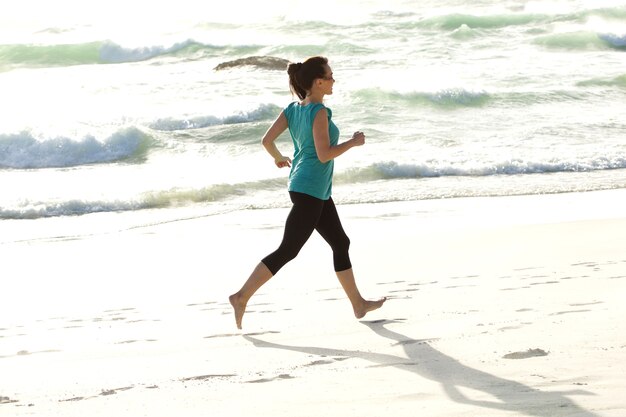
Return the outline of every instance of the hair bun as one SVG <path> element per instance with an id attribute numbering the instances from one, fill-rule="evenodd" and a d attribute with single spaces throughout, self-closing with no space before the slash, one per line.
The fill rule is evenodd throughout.
<path id="1" fill-rule="evenodd" d="M 299 63 L 293 63 L 289 64 L 288 69 L 288 73 L 290 74 L 294 74 L 296 73 L 302 68 L 303 64 L 302 62 L 297 62 Z"/>

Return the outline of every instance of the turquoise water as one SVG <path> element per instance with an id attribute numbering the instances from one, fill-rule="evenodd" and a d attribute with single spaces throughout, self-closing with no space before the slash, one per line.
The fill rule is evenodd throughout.
<path id="1" fill-rule="evenodd" d="M 319 53 L 329 58 L 337 83 L 327 103 L 345 140 L 356 130 L 365 131 L 367 144 L 337 159 L 334 197 L 340 204 L 456 197 L 549 193 L 626 187 L 626 1 L 464 2 L 450 0 L 437 2 L 377 1 L 321 1 L 316 8 L 303 8 L 304 3 L 276 1 L 271 9 L 252 2 L 233 1 L 218 10 L 184 1 L 167 8 L 140 2 L 128 7 L 116 2 L 90 7 L 69 1 L 54 7 L 27 1 L 0 18 L 0 91 L 4 92 L 0 115 L 0 219 L 21 219 L 173 207 L 197 207 L 208 213 L 245 208 L 286 207 L 286 170 L 277 170 L 259 142 L 268 125 L 291 100 L 285 71 L 279 67 L 242 66 L 216 71 L 218 64 L 249 56 L 275 57 L 294 62 Z M 286 134 L 277 143 L 285 154 L 293 152 Z"/>

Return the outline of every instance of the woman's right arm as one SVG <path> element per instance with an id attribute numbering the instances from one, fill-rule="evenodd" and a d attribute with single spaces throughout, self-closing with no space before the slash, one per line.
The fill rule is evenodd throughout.
<path id="1" fill-rule="evenodd" d="M 280 168 L 285 167 L 291 167 L 291 158 L 283 156 L 276 146 L 275 141 L 288 127 L 288 121 L 283 111 L 280 114 L 263 136 L 262 143 L 267 151 L 274 159 L 276 166 Z"/>

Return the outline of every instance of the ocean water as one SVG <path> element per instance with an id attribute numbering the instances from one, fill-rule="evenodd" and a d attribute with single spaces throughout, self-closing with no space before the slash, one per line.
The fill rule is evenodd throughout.
<path id="1" fill-rule="evenodd" d="M 511 195 L 626 188 L 626 1 L 455 1 L 274 1 L 269 5 L 235 0 L 218 6 L 189 1 L 84 3 L 67 0 L 48 2 L 27 0 L 9 7 L 0 19 L 0 220 L 17 220 L 111 212 L 163 212 L 182 207 L 209 215 L 234 210 L 289 206 L 286 169 L 277 169 L 260 144 L 262 135 L 284 106 L 295 99 L 289 92 L 285 68 L 245 65 L 216 70 L 219 64 L 247 57 L 274 57 L 296 62 L 313 55 L 327 55 L 336 78 L 334 92 L 326 101 L 345 140 L 357 129 L 366 132 L 366 145 L 346 153 L 335 162 L 334 200 L 343 204 L 481 196 Z M 283 154 L 294 151 L 287 133 L 277 143 Z"/>

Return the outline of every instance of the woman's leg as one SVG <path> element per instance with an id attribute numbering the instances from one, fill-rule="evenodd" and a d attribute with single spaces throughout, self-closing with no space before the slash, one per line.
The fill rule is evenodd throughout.
<path id="1" fill-rule="evenodd" d="M 350 241 L 341 224 L 334 202 L 331 198 L 325 202 L 323 210 L 318 222 L 316 229 L 331 247 L 333 252 L 333 261 L 337 277 L 352 305 L 356 318 L 363 318 L 367 312 L 380 308 L 386 300 L 386 297 L 375 301 L 365 300 L 361 295 L 356 284 L 352 267 L 349 257 L 349 249 Z"/>
<path id="2" fill-rule="evenodd" d="M 356 284 L 352 268 L 345 270 L 336 272 L 337 277 L 352 305 L 355 317 L 359 319 L 365 316 L 369 312 L 380 308 L 386 300 L 386 297 L 373 301 L 364 299 L 361 295 Z"/>
<path id="3" fill-rule="evenodd" d="M 228 298 L 234 310 L 237 328 L 242 329 L 242 320 L 246 307 L 248 301 L 253 294 L 264 284 L 271 279 L 273 275 L 271 272 L 263 262 L 260 262 L 255 268 L 248 279 L 237 293 L 233 294 Z"/>
<path id="4" fill-rule="evenodd" d="M 234 309 L 237 327 L 241 329 L 243 315 L 248 301 L 256 291 L 270 279 L 288 262 L 297 256 L 302 247 L 310 237 L 321 214 L 323 206 L 323 200 L 299 193 L 289 192 L 293 205 L 286 221 L 283 239 L 278 249 L 263 259 L 255 268 L 247 280 L 238 292 L 229 297 L 230 302 Z"/>
<path id="5" fill-rule="evenodd" d="M 349 251 L 350 241 L 342 226 L 340 219 L 332 198 L 327 199 L 324 203 L 322 211 L 315 229 L 326 241 L 330 245 L 333 252 L 333 264 L 336 272 L 350 269 L 352 266 L 349 256 Z"/>

